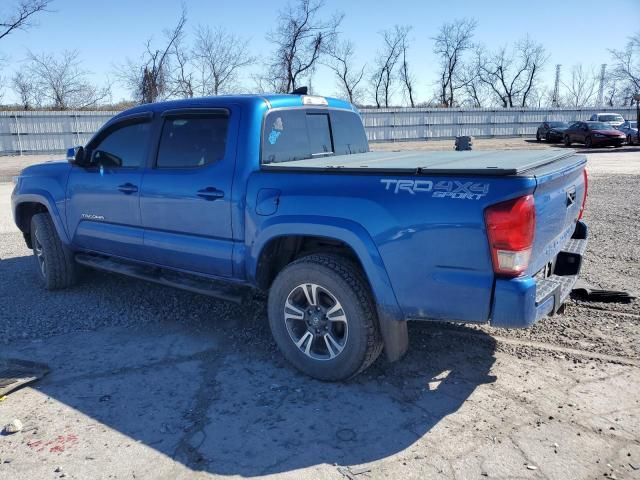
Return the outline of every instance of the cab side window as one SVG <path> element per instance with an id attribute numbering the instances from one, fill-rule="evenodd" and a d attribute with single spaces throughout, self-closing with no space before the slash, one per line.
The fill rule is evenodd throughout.
<path id="1" fill-rule="evenodd" d="M 193 168 L 200 167 L 218 162 L 224 158 L 226 148 L 228 125 L 228 115 L 190 115 L 170 117 L 164 120 L 157 158 L 157 168 Z"/>
<path id="2" fill-rule="evenodd" d="M 122 126 L 117 127 L 106 134 L 92 150 L 91 162 L 92 166 L 99 166 L 117 168 L 140 168 L 145 162 L 145 157 L 149 141 L 150 131 L 150 122 L 139 122 L 137 123 L 128 123 Z"/>

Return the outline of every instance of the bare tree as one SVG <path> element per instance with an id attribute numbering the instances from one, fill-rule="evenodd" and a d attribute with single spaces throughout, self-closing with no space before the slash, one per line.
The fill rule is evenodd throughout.
<path id="1" fill-rule="evenodd" d="M 481 79 L 476 64 L 469 62 L 463 65 L 459 74 L 455 75 L 459 80 L 459 84 L 462 89 L 462 100 L 458 102 L 461 105 L 477 108 L 485 107 L 489 102 L 491 94 L 487 85 Z M 442 97 L 439 97 L 441 102 Z"/>
<path id="2" fill-rule="evenodd" d="M 193 58 L 187 48 L 185 48 L 183 36 L 179 36 L 173 44 L 172 51 L 173 58 L 175 59 L 168 75 L 168 97 L 191 98 L 195 96 L 197 86 L 197 82 L 192 67 Z"/>
<path id="3" fill-rule="evenodd" d="M 140 103 L 152 103 L 166 96 L 171 93 L 170 86 L 171 59 L 175 52 L 175 45 L 182 37 L 187 18 L 184 4 L 178 21 L 173 29 L 164 31 L 165 40 L 163 46 L 158 48 L 152 45 L 152 39 L 147 40 L 144 53 L 138 61 L 128 59 L 124 65 L 119 67 L 117 74 L 123 84 L 129 88 Z"/>
<path id="4" fill-rule="evenodd" d="M 202 93 L 206 95 L 217 95 L 230 92 L 238 87 L 238 74 L 242 68 L 246 67 L 255 62 L 255 57 L 250 55 L 247 41 L 227 31 L 223 28 L 217 27 L 213 30 L 208 27 L 200 26 L 196 31 L 196 37 L 193 52 L 194 58 L 202 75 Z"/>
<path id="5" fill-rule="evenodd" d="M 29 110 L 39 104 L 39 98 L 37 86 L 32 75 L 26 71 L 18 71 L 12 76 L 11 83 L 12 89 L 18 98 L 20 104 L 24 110 Z"/>
<path id="6" fill-rule="evenodd" d="M 88 78 L 89 72 L 82 69 L 78 50 L 62 52 L 59 56 L 44 53 L 38 54 L 28 53 L 27 75 L 31 77 L 37 91 L 44 101 L 50 103 L 53 108 L 61 110 L 86 108 L 93 107 L 110 97 L 110 86 L 100 88 L 90 82 Z"/>
<path id="7" fill-rule="evenodd" d="M 450 107 L 454 106 L 455 102 L 455 92 L 466 85 L 461 80 L 460 71 L 462 67 L 464 52 L 472 48 L 472 40 L 477 24 L 476 19 L 458 19 L 451 23 L 446 23 L 441 26 L 438 34 L 434 39 L 434 53 L 440 57 L 439 92 L 440 101 L 443 106 Z"/>
<path id="8" fill-rule="evenodd" d="M 329 60 L 325 63 L 334 73 L 339 83 L 340 95 L 344 95 L 348 99 L 350 103 L 358 103 L 361 99 L 361 90 L 360 86 L 366 70 L 366 64 L 359 68 L 355 66 L 355 55 L 353 42 L 348 41 L 343 42 L 338 42 L 332 50 L 328 52 Z"/>
<path id="9" fill-rule="evenodd" d="M 588 106 L 594 101 L 598 90 L 598 78 L 593 69 L 584 68 L 582 64 L 577 64 L 572 67 L 569 83 L 561 82 L 565 89 L 565 103 L 569 106 L 575 107 Z"/>
<path id="10" fill-rule="evenodd" d="M 51 4 L 53 0 L 20 0 L 6 17 L 0 17 L 0 39 L 4 38 L 16 30 L 25 30 L 33 25 L 32 20 L 35 15 L 39 13 L 48 11 L 47 7 Z"/>
<path id="11" fill-rule="evenodd" d="M 394 83 L 396 78 L 396 66 L 402 53 L 402 46 L 406 39 L 410 27 L 397 25 L 392 29 L 386 30 L 381 33 L 384 42 L 382 50 L 378 52 L 374 71 L 371 78 L 374 99 L 377 107 L 380 108 L 383 102 L 385 107 L 389 107 Z"/>
<path id="12" fill-rule="evenodd" d="M 640 31 L 630 37 L 624 50 L 610 50 L 615 62 L 613 74 L 616 79 L 630 85 L 632 90 L 636 93 L 640 93 Z"/>
<path id="13" fill-rule="evenodd" d="M 300 82 L 311 77 L 320 58 L 332 49 L 337 37 L 337 30 L 343 19 L 343 14 L 335 14 L 328 20 L 320 19 L 320 12 L 324 4 L 324 0 L 296 0 L 295 4 L 290 4 L 279 13 L 276 29 L 268 34 L 267 40 L 277 46 L 266 74 L 275 80 L 269 82 L 281 92 L 289 92 L 300 86 Z"/>
<path id="14" fill-rule="evenodd" d="M 478 48 L 476 54 L 476 67 L 481 80 L 490 87 L 494 94 L 499 100 L 503 107 L 527 106 L 527 101 L 530 94 L 539 82 L 540 74 L 542 69 L 548 60 L 548 56 L 543 46 L 535 43 L 527 36 L 515 44 L 514 49 L 508 50 L 505 46 L 488 55 L 482 47 Z"/>
<path id="15" fill-rule="evenodd" d="M 414 95 L 415 83 L 415 79 L 412 73 L 410 72 L 407 58 L 408 44 L 408 40 L 405 34 L 400 45 L 401 54 L 400 79 L 403 85 L 403 92 L 411 107 L 415 107 Z M 407 27 L 407 34 L 410 31 L 411 27 Z"/>

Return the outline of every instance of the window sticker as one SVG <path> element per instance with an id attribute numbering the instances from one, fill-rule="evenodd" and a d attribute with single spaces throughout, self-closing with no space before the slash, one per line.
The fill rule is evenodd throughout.
<path id="1" fill-rule="evenodd" d="M 277 117 L 273 125 L 270 133 L 268 139 L 269 143 L 272 145 L 276 144 L 277 141 L 281 134 L 284 129 L 283 121 L 281 117 Z"/>

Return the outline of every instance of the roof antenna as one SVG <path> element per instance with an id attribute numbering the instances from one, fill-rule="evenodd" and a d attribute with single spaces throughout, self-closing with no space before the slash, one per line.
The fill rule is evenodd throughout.
<path id="1" fill-rule="evenodd" d="M 308 87 L 306 86 L 301 86 L 303 87 L 299 87 L 293 90 L 290 94 L 295 95 L 307 95 L 308 93 Z"/>

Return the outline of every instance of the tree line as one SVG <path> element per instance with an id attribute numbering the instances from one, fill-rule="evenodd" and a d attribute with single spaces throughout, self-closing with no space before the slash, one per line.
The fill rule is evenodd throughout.
<path id="1" fill-rule="evenodd" d="M 417 99 L 416 86 L 420 81 L 414 71 L 412 25 L 397 25 L 379 32 L 377 53 L 368 62 L 357 63 L 357 45 L 340 29 L 345 14 L 325 12 L 324 0 L 294 0 L 276 15 L 275 26 L 265 37 L 272 47 L 270 57 L 262 63 L 252 53 L 249 40 L 225 28 L 200 25 L 190 28 L 184 4 L 175 25 L 164 30 L 159 40 L 149 39 L 142 43 L 140 55 L 113 66 L 113 79 L 104 85 L 95 85 L 89 71 L 83 68 L 79 52 L 75 50 L 52 53 L 28 51 L 26 59 L 9 79 L 0 77 L 0 104 L 6 90 L 11 90 L 23 110 L 50 108 L 55 110 L 113 108 L 168 99 L 248 92 L 285 93 L 307 84 L 313 93 L 314 76 L 321 65 L 332 71 L 337 95 L 361 106 L 389 107 L 398 105 L 394 99 L 401 98 L 403 107 L 531 107 L 592 106 L 599 102 L 611 106 L 633 105 L 633 95 L 640 92 L 640 31 L 630 37 L 623 49 L 610 49 L 611 63 L 606 71 L 578 63 L 559 73 L 555 85 L 544 84 L 540 73 L 550 66 L 550 53 L 527 34 L 506 47 L 490 48 L 475 40 L 477 20 L 464 18 L 442 24 L 431 40 L 433 52 L 438 59 L 437 78 L 429 98 Z M 19 0 L 12 10 L 0 17 L 0 50 L 3 37 L 34 26 L 33 20 L 49 12 L 54 0 Z M 130 92 L 131 100 L 124 105 L 112 105 L 112 82 L 117 82 Z M 257 64 L 262 73 L 247 75 Z M 9 60 L 0 54 L 0 68 Z"/>

